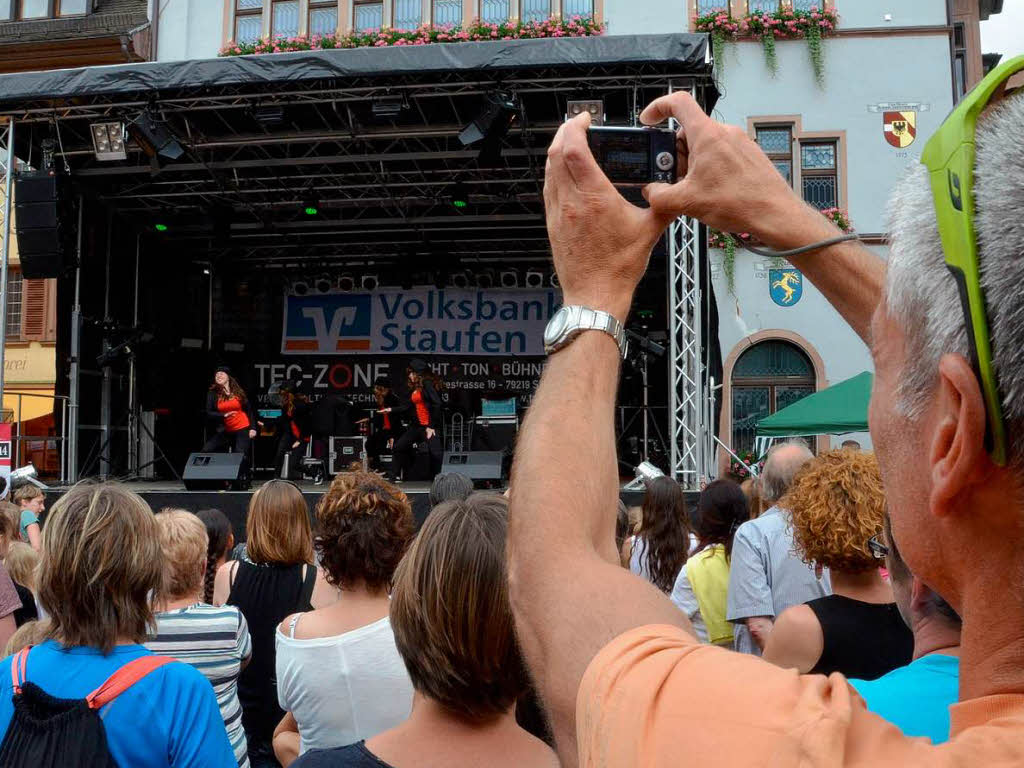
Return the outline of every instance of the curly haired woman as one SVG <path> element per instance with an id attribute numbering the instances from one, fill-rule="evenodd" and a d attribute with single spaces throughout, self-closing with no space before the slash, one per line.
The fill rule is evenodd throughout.
<path id="1" fill-rule="evenodd" d="M 839 449 L 825 454 L 812 461 L 798 474 L 780 505 L 791 511 L 795 545 L 803 560 L 819 569 L 830 568 L 833 594 L 788 609 L 779 616 L 769 637 L 763 655 L 767 661 L 804 673 L 841 673 L 850 678 L 872 680 L 910 662 L 914 639 L 899 615 L 890 584 L 882 578 L 877 562 L 868 546 L 868 540 L 882 532 L 886 501 L 875 455 Z"/>
<path id="2" fill-rule="evenodd" d="M 355 472 L 338 475 L 316 508 L 317 533 L 314 546 L 328 582 L 340 591 L 340 599 L 334 604 L 305 613 L 292 614 L 281 623 L 276 634 L 278 694 L 280 706 L 289 712 L 274 734 L 275 754 L 285 767 L 306 750 L 345 746 L 389 729 L 409 717 L 413 687 L 397 649 L 389 617 L 391 584 L 394 572 L 412 539 L 414 530 L 411 506 L 405 494 L 373 472 Z"/>

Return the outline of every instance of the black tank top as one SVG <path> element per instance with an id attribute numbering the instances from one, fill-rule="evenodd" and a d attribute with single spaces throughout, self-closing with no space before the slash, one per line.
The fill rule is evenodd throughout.
<path id="1" fill-rule="evenodd" d="M 316 577 L 316 567 L 307 565 L 304 578 L 301 565 L 288 566 L 265 564 L 256 564 L 243 560 L 238 565 L 226 604 L 239 607 L 247 622 L 252 644 L 252 659 L 239 676 L 238 691 L 244 730 L 252 741 L 270 743 L 274 729 L 284 715 L 277 703 L 275 633 L 280 622 L 290 614 L 312 610 L 310 601 Z"/>
<path id="2" fill-rule="evenodd" d="M 810 673 L 819 674 L 843 673 L 847 678 L 873 680 L 911 661 L 913 649 L 913 635 L 902 619 L 895 603 L 878 604 L 865 602 L 838 595 L 831 595 L 806 602 L 821 623 L 824 641 L 822 655 Z"/>

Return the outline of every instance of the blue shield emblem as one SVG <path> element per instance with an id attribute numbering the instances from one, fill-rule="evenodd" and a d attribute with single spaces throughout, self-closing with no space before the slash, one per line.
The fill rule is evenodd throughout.
<path id="1" fill-rule="evenodd" d="M 769 269 L 769 289 L 771 298 L 778 306 L 787 307 L 795 305 L 800 299 L 802 295 L 802 274 L 798 269 L 791 268 L 787 269 Z"/>

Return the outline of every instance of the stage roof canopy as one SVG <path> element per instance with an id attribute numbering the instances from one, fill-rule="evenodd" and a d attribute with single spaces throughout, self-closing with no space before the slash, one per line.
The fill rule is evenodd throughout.
<path id="1" fill-rule="evenodd" d="M 477 263 L 548 259 L 541 193 L 545 152 L 571 98 L 603 99 L 608 125 L 629 125 L 647 102 L 669 90 L 691 89 L 708 111 L 716 99 L 706 35 L 677 34 L 505 41 L 290 53 L 168 63 L 146 63 L 0 76 L 0 114 L 15 119 L 17 156 L 35 168 L 50 151 L 57 173 L 68 173 L 84 196 L 99 200 L 127 225 L 153 233 L 156 223 L 168 227 L 159 237 L 180 245 L 181 253 L 246 265 L 316 268 L 341 263 L 393 263 L 417 256 L 468 266 Z M 98 161 L 91 138 L 93 124 L 131 122 L 145 112 L 163 124 L 184 151 L 179 158 L 152 160 L 135 141 L 127 142 L 127 159 Z M 477 146 L 464 147 L 458 136 L 499 92 L 513 99 L 515 119 L 496 159 L 481 162 Z M 452 205 L 455 198 L 466 198 L 464 208 Z"/>

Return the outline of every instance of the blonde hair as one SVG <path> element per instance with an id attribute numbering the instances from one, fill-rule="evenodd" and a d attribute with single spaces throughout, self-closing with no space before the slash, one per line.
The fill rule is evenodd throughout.
<path id="1" fill-rule="evenodd" d="M 879 563 L 868 549 L 867 539 L 882 532 L 886 508 L 885 496 L 877 462 L 874 453 L 837 449 L 821 455 L 807 464 L 795 478 L 786 495 L 780 500 L 779 505 L 790 512 L 795 545 L 805 562 L 820 565 L 841 573 L 861 573 L 877 568 Z"/>
<path id="2" fill-rule="evenodd" d="M 40 560 L 39 554 L 32 546 L 20 541 L 15 541 L 10 543 L 4 563 L 9 574 L 14 582 L 34 591 L 36 587 L 37 571 Z"/>
<path id="3" fill-rule="evenodd" d="M 18 628 L 8 641 L 3 651 L 5 657 L 10 656 L 26 648 L 39 644 L 47 638 L 50 630 L 50 622 L 46 619 L 28 621 Z"/>
<path id="4" fill-rule="evenodd" d="M 163 577 L 159 597 L 166 600 L 181 597 L 199 592 L 204 579 L 207 558 L 208 536 L 205 526 L 196 515 L 182 509 L 165 509 L 156 515 L 160 544 L 164 557 Z"/>
<path id="5" fill-rule="evenodd" d="M 106 655 L 113 650 L 120 637 L 140 644 L 146 640 L 153 618 L 149 600 L 150 594 L 161 586 L 163 559 L 153 513 L 141 497 L 115 483 L 80 483 L 72 488 L 54 504 L 43 529 L 41 559 L 38 574 L 38 597 L 51 622 L 48 635 L 66 647 L 81 646 L 97 648 Z"/>
<path id="6" fill-rule="evenodd" d="M 281 480 L 271 480 L 259 488 L 251 498 L 248 511 L 246 553 L 249 559 L 256 563 L 269 563 L 285 565 L 310 564 L 314 562 L 313 556 L 312 535 L 308 506 L 302 493 L 294 484 Z"/>
<path id="7" fill-rule="evenodd" d="M 44 496 L 43 490 L 34 485 L 30 484 L 26 484 L 14 491 L 13 500 L 16 504 Z"/>
<path id="8" fill-rule="evenodd" d="M 10 530 L 13 530 L 12 536 L 17 536 L 20 532 L 20 521 L 21 509 L 15 504 L 8 501 L 0 501 L 0 513 L 10 521 Z"/>

